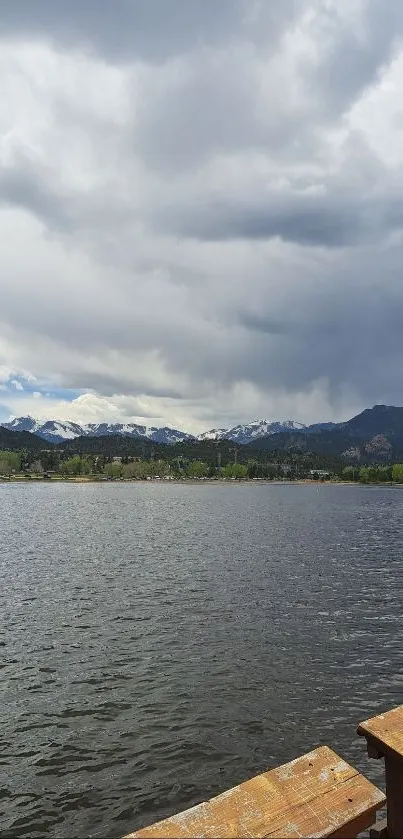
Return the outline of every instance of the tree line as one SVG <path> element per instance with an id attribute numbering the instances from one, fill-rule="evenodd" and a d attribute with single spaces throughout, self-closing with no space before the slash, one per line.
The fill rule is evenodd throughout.
<path id="1" fill-rule="evenodd" d="M 305 477 L 309 467 L 303 459 L 291 458 L 287 461 L 281 459 L 270 462 L 251 458 L 245 462 L 238 462 L 236 452 L 233 460 L 222 464 L 220 456 L 213 460 L 204 460 L 186 457 L 167 447 L 166 451 L 169 457 L 152 457 L 145 459 L 127 455 L 114 457 L 103 454 L 71 454 L 54 450 L 45 450 L 39 453 L 25 450 L 21 452 L 7 451 L 0 452 L 0 476 L 9 477 L 19 474 L 28 477 L 51 477 L 55 475 L 66 478 L 89 476 L 111 479 L 123 479 L 144 480 L 148 478 L 172 478 L 241 480 L 250 479 L 264 479 L 268 480 Z"/>
<path id="2" fill-rule="evenodd" d="M 322 458 L 313 454 L 289 452 L 287 456 L 282 452 L 268 460 L 268 454 L 246 458 L 246 452 L 225 448 L 225 456 L 217 448 L 209 458 L 192 457 L 194 450 L 185 448 L 186 456 L 178 446 L 158 447 L 157 457 L 152 449 L 148 450 L 146 457 L 128 455 L 115 456 L 105 453 L 73 453 L 55 448 L 39 451 L 0 451 L 0 476 L 24 475 L 28 477 L 57 477 L 71 478 L 83 476 L 113 480 L 123 479 L 144 480 L 151 478 L 223 479 L 228 480 L 261 479 L 270 480 L 315 477 L 315 470 L 327 469 L 335 479 L 362 483 L 403 483 L 403 463 L 378 466 L 346 466 L 340 461 L 333 459 L 329 468 L 329 458 Z M 203 450 L 210 455 L 212 450 L 208 448 Z"/>
<path id="3" fill-rule="evenodd" d="M 362 483 L 364 484 L 371 483 L 403 483 L 403 464 L 397 463 L 395 464 L 380 466 L 348 466 L 343 469 L 342 476 L 344 480 Z"/>
<path id="4" fill-rule="evenodd" d="M 86 476 L 104 477 L 111 479 L 125 479 L 144 480 L 148 478 L 187 478 L 192 479 L 215 478 L 240 480 L 250 478 L 272 479 L 284 477 L 287 470 L 280 464 L 265 464 L 252 460 L 246 463 L 228 462 L 223 466 L 200 460 L 192 460 L 180 456 L 167 460 L 161 458 L 144 460 L 127 456 L 119 457 L 110 457 L 103 455 L 75 455 L 64 457 L 53 451 L 45 451 L 39 454 L 35 453 L 3 451 L 0 455 L 0 476 L 7 477 L 17 474 L 23 474 L 27 477 L 48 476 L 56 475 L 64 478 Z"/>

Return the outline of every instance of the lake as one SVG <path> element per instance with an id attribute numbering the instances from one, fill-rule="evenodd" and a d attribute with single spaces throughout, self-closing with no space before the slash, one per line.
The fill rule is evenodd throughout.
<path id="1" fill-rule="evenodd" d="M 358 722 L 403 701 L 402 597 L 403 489 L 320 485 L 10 484 L 0 484 L 1 664 L 0 743 L 0 829 L 3 837 L 118 837 L 205 799 L 325 742 L 379 784 L 383 767 L 366 758 L 364 742 L 354 734 Z"/>

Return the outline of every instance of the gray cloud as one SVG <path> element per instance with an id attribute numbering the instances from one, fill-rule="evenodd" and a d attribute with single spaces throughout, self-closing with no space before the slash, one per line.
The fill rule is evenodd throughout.
<path id="1" fill-rule="evenodd" d="M 272 418 L 292 411 L 296 419 L 331 419 L 372 402 L 401 402 L 403 339 L 402 240 L 402 155 L 399 122 L 399 92 L 403 67 L 395 34 L 403 31 L 403 12 L 394 0 L 382 14 L 379 0 L 364 2 L 357 18 L 351 4 L 341 0 L 324 10 L 319 0 L 275 4 L 236 0 L 167 0 L 143 2 L 29 3 L 16 0 L 2 9 L 2 59 L 7 76 L 0 93 L 5 106 L 1 113 L 0 206 L 4 239 L 0 268 L 0 360 L 9 370 L 22 368 L 63 386 L 98 392 L 128 416 L 134 410 L 178 424 L 210 421 L 219 424 L 265 412 Z M 392 81 L 378 84 L 385 71 Z"/>
<path id="2" fill-rule="evenodd" d="M 183 208 L 183 215 L 178 219 L 163 217 L 161 226 L 169 225 L 172 231 L 179 235 L 184 235 L 207 241 L 231 240 L 236 238 L 264 240 L 277 237 L 289 242 L 295 242 L 305 245 L 318 245 L 330 247 L 346 246 L 355 242 L 369 231 L 365 221 L 365 214 L 360 206 L 348 206 L 348 202 L 332 207 L 330 199 L 300 199 L 297 195 L 293 201 L 284 202 L 286 206 L 277 206 L 275 201 L 271 202 L 269 195 L 265 202 L 261 202 L 254 206 L 240 203 L 236 204 L 205 205 L 195 213 L 192 207 Z"/>
<path id="3" fill-rule="evenodd" d="M 309 246 L 336 248 L 378 241 L 402 225 L 403 203 L 401 189 L 403 170 L 400 166 L 395 168 L 392 177 L 387 168 L 381 164 L 362 142 L 353 145 L 336 173 L 323 173 L 303 182 L 297 177 L 281 189 L 264 183 L 256 184 L 250 189 L 242 187 L 235 195 L 231 184 L 227 194 L 213 195 L 217 190 L 213 183 L 203 185 L 201 195 L 191 189 L 178 196 L 173 207 L 166 204 L 152 208 L 151 222 L 160 230 L 169 230 L 176 235 L 214 242 L 238 239 L 265 240 L 279 236 L 283 241 Z"/>
<path id="4" fill-rule="evenodd" d="M 348 20 L 342 24 L 336 7 L 332 13 L 322 10 L 322 32 L 324 36 L 322 44 L 318 44 L 320 59 L 320 73 L 310 74 L 310 81 L 321 96 L 321 106 L 325 109 L 332 109 L 336 108 L 338 112 L 343 111 L 360 93 L 362 89 L 370 85 L 397 49 L 403 28 L 403 9 L 400 3 L 395 0 L 385 5 L 384 0 L 373 0 L 364 4 L 365 12 L 363 16 L 359 16 L 355 26 Z M 332 38 L 325 37 L 330 31 Z"/>
<path id="5" fill-rule="evenodd" d="M 23 208 L 44 221 L 50 229 L 67 231 L 74 226 L 73 218 L 70 216 L 66 200 L 63 196 L 52 190 L 51 185 L 31 166 L 23 165 L 0 169 L 0 204 Z"/>
<path id="6" fill-rule="evenodd" d="M 403 12 L 397 0 L 393 0 L 386 9 L 382 0 L 374 0 L 365 4 L 365 14 L 354 23 L 348 14 L 344 19 L 337 5 L 327 7 L 314 0 L 310 2 L 281 4 L 282 12 L 274 15 L 274 4 L 258 3 L 252 26 L 238 28 L 233 19 L 226 43 L 214 48 L 208 41 L 205 49 L 196 49 L 189 55 L 181 56 L 162 74 L 152 73 L 145 80 L 136 102 L 136 119 L 134 129 L 134 148 L 149 167 L 158 171 L 178 171 L 199 165 L 211 156 L 239 153 L 246 150 L 279 158 L 300 159 L 317 155 L 323 144 L 322 132 L 329 129 L 376 79 L 395 51 L 399 32 L 403 33 Z M 302 47 L 302 39 L 310 42 L 309 49 Z M 311 25 L 306 22 L 307 12 L 311 12 Z M 282 39 L 285 25 L 287 38 Z"/>
<path id="7" fill-rule="evenodd" d="M 84 3 L 75 0 L 65 3 L 61 0 L 36 0 L 35 4 L 27 0 L 16 0 L 12 5 L 3 0 L 1 7 L 1 22 L 2 32 L 17 37 L 35 37 L 50 38 L 66 47 L 90 47 L 111 60 L 124 61 L 137 57 L 158 61 L 164 60 L 204 39 L 218 43 L 226 34 L 229 25 L 239 21 L 243 10 L 243 3 L 238 0 L 223 0 L 218 4 L 213 0 L 192 0 L 188 4 L 178 0 L 148 0 L 147 4 L 139 0 L 116 0 L 112 3 L 107 0 L 88 0 Z"/>
<path id="8" fill-rule="evenodd" d="M 61 0 L 36 0 L 35 4 L 27 0 L 16 0 L 11 4 L 1 0 L 1 32 L 18 38 L 31 37 L 49 38 L 67 48 L 90 48 L 111 61 L 124 62 L 136 59 L 159 63 L 204 44 L 214 47 L 226 42 L 235 33 L 245 33 L 253 38 L 257 32 L 264 43 L 279 37 L 285 25 L 289 25 L 293 15 L 302 7 L 301 0 L 283 0 L 282 5 L 270 4 L 257 0 L 182 0 L 127 0 L 88 0 L 84 3 L 75 0 L 65 3 Z"/>
<path id="9" fill-rule="evenodd" d="M 147 211 L 149 224 L 158 232 L 210 242 L 229 241 L 234 239 L 265 240 L 278 237 L 285 241 L 309 246 L 344 247 L 382 238 L 385 234 L 401 227 L 403 219 L 403 200 L 402 195 L 403 167 L 395 168 L 392 179 L 386 168 L 380 164 L 363 144 L 359 143 L 336 174 L 302 182 L 298 178 L 284 190 L 273 189 L 263 184 L 254 185 L 249 195 L 242 190 L 239 195 L 210 196 L 216 187 L 206 181 L 195 191 L 191 178 L 187 187 L 173 199 L 168 187 L 167 198 L 154 199 Z M 127 218 L 114 200 L 102 211 L 92 197 L 73 195 L 58 187 L 54 170 L 34 166 L 32 161 L 18 159 L 17 165 L 0 170 L 0 202 L 24 208 L 43 220 L 50 229 L 66 233 L 95 226 L 121 230 Z M 125 212 L 137 219 L 138 208 L 134 202 Z M 364 170 L 357 180 L 358 169 Z"/>

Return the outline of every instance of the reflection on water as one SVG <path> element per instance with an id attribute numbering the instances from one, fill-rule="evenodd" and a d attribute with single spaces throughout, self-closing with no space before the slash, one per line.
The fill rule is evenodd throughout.
<path id="1" fill-rule="evenodd" d="M 380 766 L 366 759 L 363 741 L 354 734 L 357 721 L 403 701 L 402 582 L 403 490 L 384 488 L 317 486 L 31 485 L 0 485 L 1 532 L 0 549 L 1 594 L 0 823 L 2 835 L 10 837 L 116 837 L 203 800 L 261 771 L 295 757 L 321 743 L 328 743 L 380 784 Z"/>

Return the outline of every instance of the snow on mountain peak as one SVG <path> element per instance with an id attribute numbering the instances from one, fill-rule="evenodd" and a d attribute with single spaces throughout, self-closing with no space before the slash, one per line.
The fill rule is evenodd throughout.
<path id="1" fill-rule="evenodd" d="M 190 434 L 168 427 L 158 428 L 151 426 L 138 425 L 134 423 L 91 423 L 83 425 L 70 421 L 49 420 L 44 422 L 38 421 L 31 417 L 20 417 L 3 424 L 5 428 L 15 431 L 29 431 L 49 442 L 60 443 L 67 440 L 71 440 L 81 436 L 108 436 L 113 435 L 130 437 L 136 439 L 148 439 L 156 443 L 162 443 L 171 444 L 195 438 Z"/>
<path id="2" fill-rule="evenodd" d="M 261 437 L 282 432 L 306 430 L 306 426 L 292 420 L 270 422 L 266 420 L 256 420 L 247 424 L 241 424 L 229 429 L 212 429 L 201 434 L 196 437 L 180 430 L 165 426 L 160 428 L 132 423 L 91 423 L 83 425 L 70 421 L 49 420 L 43 422 L 36 420 L 30 416 L 11 419 L 9 423 L 4 423 L 4 427 L 14 431 L 28 431 L 37 435 L 50 442 L 59 443 L 82 436 L 126 436 L 136 439 L 147 439 L 155 443 L 172 444 L 188 440 L 211 441 L 227 440 L 242 445 L 247 444 Z"/>
<path id="3" fill-rule="evenodd" d="M 204 432 L 197 436 L 197 441 L 218 441 L 224 439 L 227 433 L 227 429 L 214 429 Z"/>
<path id="4" fill-rule="evenodd" d="M 4 426 L 10 430 L 19 431 L 28 431 L 34 434 L 41 425 L 41 423 L 37 420 L 35 420 L 32 416 L 28 415 L 27 416 L 18 418 L 19 417 L 12 417 L 9 423 L 5 423 Z"/>
<path id="5" fill-rule="evenodd" d="M 228 440 L 243 445 L 247 444 L 258 438 L 268 435 L 293 430 L 298 431 L 306 429 L 304 425 L 293 420 L 269 422 L 266 420 L 255 420 L 247 424 L 240 424 L 228 430 L 224 429 L 213 429 L 198 436 L 197 440 Z"/>

